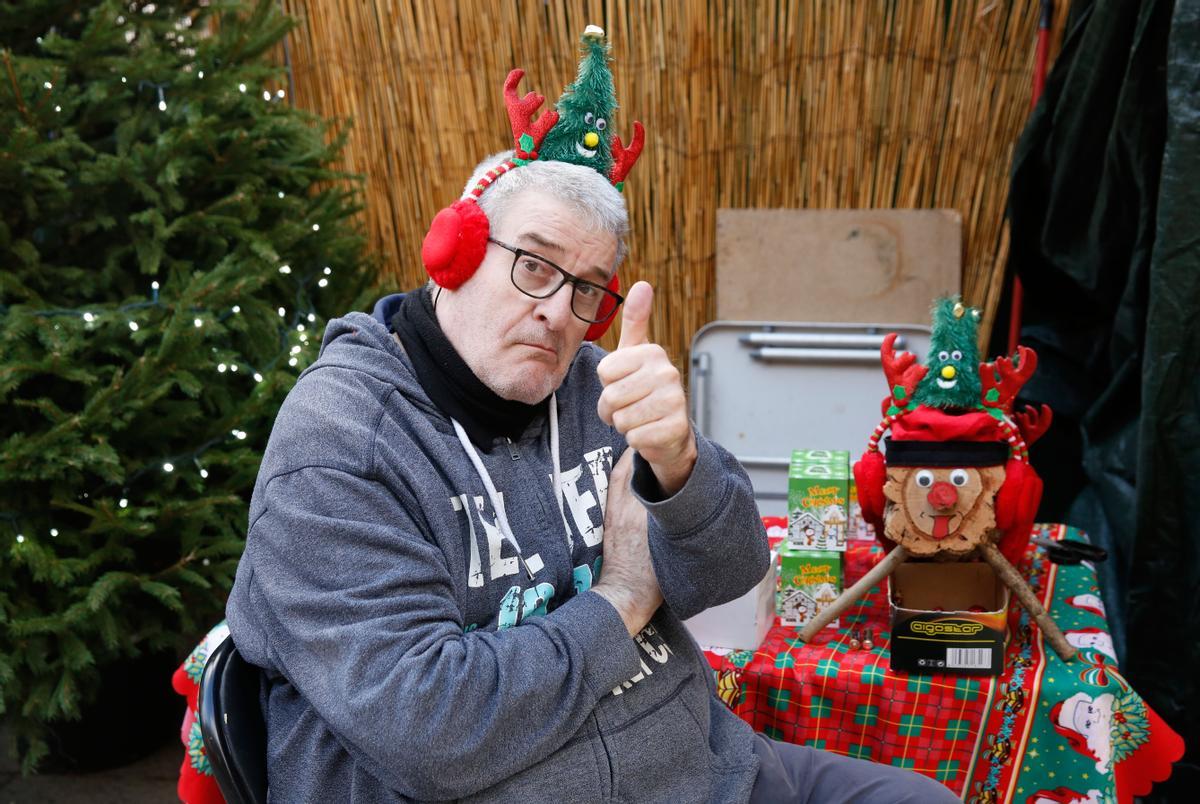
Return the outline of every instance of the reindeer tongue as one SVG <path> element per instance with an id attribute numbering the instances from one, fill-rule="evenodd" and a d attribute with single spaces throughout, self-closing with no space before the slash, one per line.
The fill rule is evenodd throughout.
<path id="1" fill-rule="evenodd" d="M 934 516 L 934 525 L 932 535 L 935 539 L 942 539 L 949 535 L 949 524 L 954 515 L 948 515 L 946 516 Z"/>

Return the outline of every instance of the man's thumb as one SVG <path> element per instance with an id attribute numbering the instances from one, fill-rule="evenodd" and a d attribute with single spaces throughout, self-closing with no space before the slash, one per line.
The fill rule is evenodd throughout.
<path id="1" fill-rule="evenodd" d="M 617 349 L 649 343 L 649 320 L 653 303 L 653 288 L 648 282 L 640 281 L 632 286 L 628 292 L 623 306 L 620 335 Z"/>

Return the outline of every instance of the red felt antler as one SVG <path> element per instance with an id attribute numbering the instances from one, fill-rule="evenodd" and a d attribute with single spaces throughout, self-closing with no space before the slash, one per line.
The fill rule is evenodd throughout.
<path id="1" fill-rule="evenodd" d="M 998 358 L 992 363 L 981 364 L 979 372 L 983 393 L 982 403 L 987 407 L 998 408 L 1011 415 L 1013 403 L 1020 390 L 1032 375 L 1037 367 L 1036 353 L 1027 347 L 1018 345 L 1018 351 L 1014 359 L 1003 357 Z"/>
<path id="2" fill-rule="evenodd" d="M 533 160 L 537 158 L 537 151 L 545 136 L 556 123 L 559 116 L 557 110 L 552 109 L 542 113 L 535 122 L 532 117 L 545 100 L 543 95 L 531 92 L 519 98 L 516 91 L 517 85 L 525 74 L 522 69 L 514 69 L 508 75 L 504 83 L 504 96 L 514 140 L 516 144 L 516 157 L 520 159 Z"/>
<path id="3" fill-rule="evenodd" d="M 1012 417 L 1016 422 L 1027 445 L 1031 445 L 1047 431 L 1052 421 L 1052 411 L 1048 405 L 1043 404 L 1039 409 L 1032 406 L 1026 406 L 1023 411 L 1016 413 Z"/>
<path id="4" fill-rule="evenodd" d="M 640 122 L 636 121 L 633 124 L 633 137 L 628 147 L 624 146 L 620 137 L 614 134 L 611 141 L 611 147 L 613 158 L 613 164 L 610 174 L 610 179 L 613 185 L 619 185 L 625 178 L 639 157 L 644 146 L 644 128 Z"/>
<path id="5" fill-rule="evenodd" d="M 889 333 L 884 339 L 881 345 L 881 361 L 893 403 L 902 406 L 911 402 L 913 393 L 927 371 L 926 367 L 916 362 L 916 356 L 907 352 L 895 353 L 894 344 L 898 337 L 898 333 Z M 902 390 L 903 396 L 898 395 L 897 387 Z"/>

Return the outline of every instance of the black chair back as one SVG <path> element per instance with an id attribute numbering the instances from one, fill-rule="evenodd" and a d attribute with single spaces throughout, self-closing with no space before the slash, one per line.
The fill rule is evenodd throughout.
<path id="1" fill-rule="evenodd" d="M 210 654 L 204 669 L 199 692 L 199 716 L 206 753 L 222 795 L 228 804 L 264 804 L 267 800 L 267 756 L 266 727 L 259 701 L 261 669 L 247 662 L 238 652 L 231 638 L 227 638 Z"/>

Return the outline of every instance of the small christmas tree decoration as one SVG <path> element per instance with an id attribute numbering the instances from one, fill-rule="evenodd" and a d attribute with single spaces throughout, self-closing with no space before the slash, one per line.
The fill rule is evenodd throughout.
<path id="1" fill-rule="evenodd" d="M 978 313 L 956 299 L 944 298 L 934 303 L 930 356 L 923 367 L 911 353 L 894 353 L 895 333 L 884 338 L 881 360 L 890 392 L 882 404 L 884 418 L 871 436 L 866 453 L 853 467 L 863 515 L 889 552 L 880 563 L 809 623 L 799 636 L 806 641 L 910 556 L 943 560 L 984 559 L 1025 606 L 1060 656 L 1067 661 L 1076 654 L 1013 565 L 1018 562 L 1027 546 L 1043 485 L 1028 462 L 1028 444 L 1044 433 L 1051 420 L 1049 407 L 1014 414 L 1013 404 L 1018 391 L 1036 367 L 1036 355 L 1023 346 L 1013 358 L 979 365 L 976 348 Z M 880 441 L 890 428 L 886 456 L 878 450 Z"/>
<path id="2" fill-rule="evenodd" d="M 981 397 L 976 339 L 979 310 L 966 308 L 960 301 L 946 298 L 938 301 L 933 308 L 933 324 L 930 349 L 926 364 L 928 371 L 915 390 L 913 401 L 918 404 L 941 409 L 970 409 L 977 406 Z"/>
<path id="3" fill-rule="evenodd" d="M 567 162 L 593 168 L 607 176 L 612 168 L 612 151 L 609 143 L 610 133 L 608 129 L 617 106 L 612 75 L 608 65 L 609 49 L 603 29 L 589 24 L 582 35 L 583 55 L 578 67 L 576 80 L 567 86 L 556 105 L 559 116 L 557 123 L 548 135 L 540 152 L 540 159 Z"/>
<path id="4" fill-rule="evenodd" d="M 644 145 L 644 130 L 640 122 L 633 122 L 633 137 L 628 148 L 615 133 L 613 115 L 618 107 L 610 67 L 609 46 L 603 28 L 588 24 L 582 36 L 583 56 L 579 64 L 576 80 L 566 87 L 556 106 L 558 120 L 547 135 L 538 159 L 567 162 L 593 168 L 607 177 L 618 189 L 622 189 L 624 179 L 640 154 Z"/>

